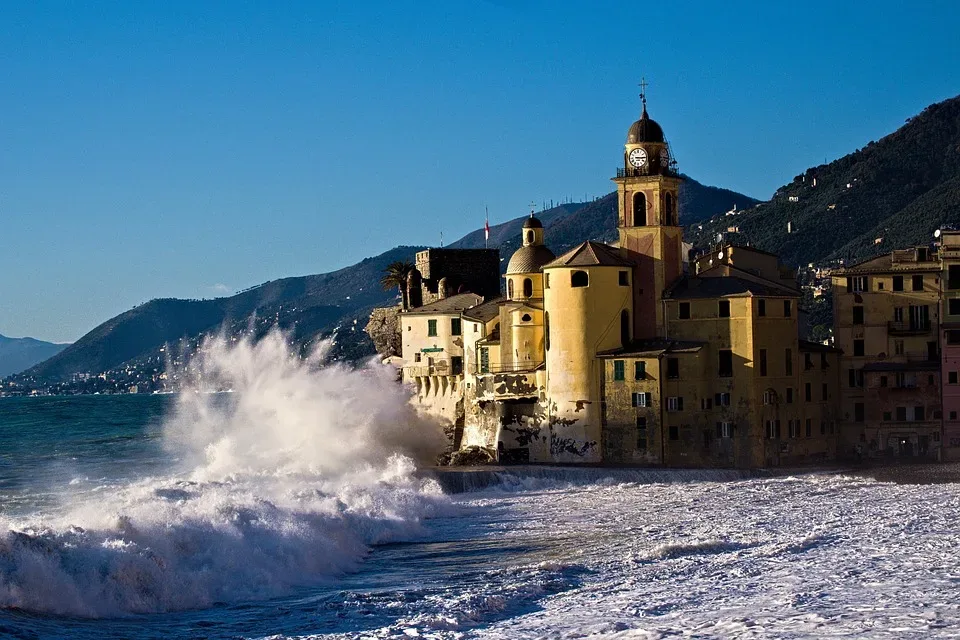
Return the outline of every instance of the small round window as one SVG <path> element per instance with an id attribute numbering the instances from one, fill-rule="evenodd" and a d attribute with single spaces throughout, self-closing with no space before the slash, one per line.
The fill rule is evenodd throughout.
<path id="1" fill-rule="evenodd" d="M 521 318 L 522 321 L 525 322 L 529 322 L 533 319 L 532 318 L 529 314 L 524 314 Z"/>

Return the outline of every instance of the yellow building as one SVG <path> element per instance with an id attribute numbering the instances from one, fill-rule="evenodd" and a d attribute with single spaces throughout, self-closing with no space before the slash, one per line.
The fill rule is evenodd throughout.
<path id="1" fill-rule="evenodd" d="M 939 316 L 942 265 L 936 248 L 917 247 L 893 252 L 833 272 L 831 276 L 834 294 L 834 321 L 836 345 L 842 350 L 842 445 L 845 453 L 865 457 L 897 457 L 939 459 L 941 451 L 941 358 L 939 342 L 940 325 Z"/>
<path id="2" fill-rule="evenodd" d="M 794 271 L 779 264 L 775 255 L 748 247 L 715 247 L 689 265 L 678 218 L 677 199 L 681 182 L 660 126 L 650 118 L 645 109 L 629 130 L 621 169 L 617 170 L 619 244 L 615 247 L 589 241 L 552 260 L 534 250 L 544 244 L 542 224 L 532 218 L 523 230 L 523 246 L 512 258 L 506 274 L 506 299 L 464 312 L 477 337 L 466 342 L 465 417 L 464 446 L 476 445 L 495 450 L 501 461 L 755 467 L 828 461 L 836 457 L 839 419 L 839 350 L 800 339 L 800 293 Z"/>

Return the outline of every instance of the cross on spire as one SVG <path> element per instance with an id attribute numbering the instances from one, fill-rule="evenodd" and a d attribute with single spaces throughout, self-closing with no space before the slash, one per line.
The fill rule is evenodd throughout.
<path id="1" fill-rule="evenodd" d="M 639 95 L 641 99 L 643 111 L 645 114 L 646 110 L 646 88 L 650 85 L 645 79 L 645 77 L 641 77 L 641 82 L 637 85 L 642 89 Z"/>
<path id="2" fill-rule="evenodd" d="M 535 202 L 531 201 L 530 205 L 530 217 L 533 218 L 535 210 L 536 204 Z"/>

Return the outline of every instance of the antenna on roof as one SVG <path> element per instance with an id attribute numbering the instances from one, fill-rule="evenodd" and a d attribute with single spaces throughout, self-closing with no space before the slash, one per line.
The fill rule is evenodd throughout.
<path id="1" fill-rule="evenodd" d="M 650 85 L 643 76 L 638 86 L 641 88 L 640 96 L 642 104 L 642 110 L 643 114 L 646 114 L 646 88 Z"/>

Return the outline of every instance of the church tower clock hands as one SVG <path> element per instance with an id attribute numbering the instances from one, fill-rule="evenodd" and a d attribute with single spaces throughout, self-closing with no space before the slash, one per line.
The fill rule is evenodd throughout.
<path id="1" fill-rule="evenodd" d="M 618 224 L 621 255 L 636 265 L 634 271 L 634 335 L 638 338 L 665 337 L 662 297 L 664 291 L 683 275 L 682 230 L 679 224 L 678 196 L 681 179 L 673 162 L 661 126 L 648 115 L 645 89 L 648 85 L 645 80 L 640 83 L 641 117 L 630 126 L 624 148 L 623 164 L 613 179 L 618 188 Z"/>

